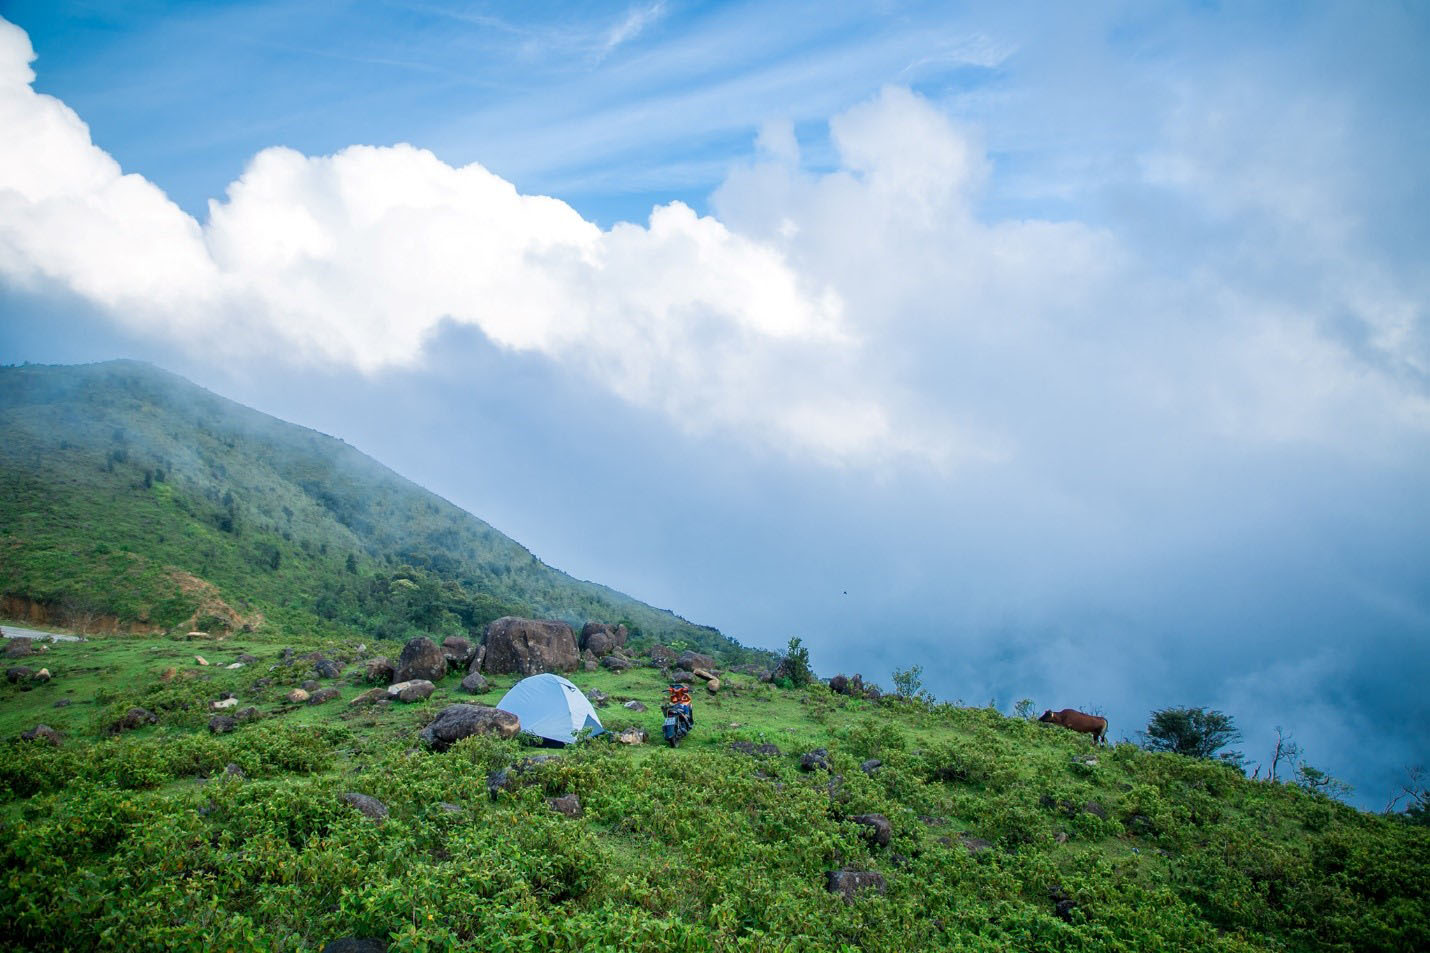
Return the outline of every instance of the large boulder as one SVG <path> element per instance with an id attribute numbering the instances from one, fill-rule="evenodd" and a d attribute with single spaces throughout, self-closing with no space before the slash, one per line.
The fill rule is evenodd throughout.
<path id="1" fill-rule="evenodd" d="M 477 734 L 494 734 L 502 738 L 513 738 L 520 729 L 520 720 L 516 715 L 499 709 L 467 704 L 456 704 L 445 707 L 430 724 L 420 732 L 419 737 L 435 751 L 444 751 L 460 739 Z"/>
<path id="2" fill-rule="evenodd" d="M 648 653 L 651 660 L 659 666 L 663 667 L 675 662 L 677 655 L 675 651 L 664 645 L 658 644 L 651 647 Z"/>
<path id="3" fill-rule="evenodd" d="M 3 654 L 7 658 L 17 658 L 26 657 L 35 654 L 33 639 L 21 637 L 7 637 Z"/>
<path id="4" fill-rule="evenodd" d="M 314 664 L 314 672 L 320 678 L 336 678 L 342 673 L 342 665 L 331 659 L 324 658 L 317 660 Z"/>
<path id="5" fill-rule="evenodd" d="M 601 660 L 601 664 L 609 670 L 618 672 L 627 670 L 633 667 L 635 663 L 631 660 L 623 656 L 613 654 L 607 656 Z"/>
<path id="6" fill-rule="evenodd" d="M 575 634 L 569 625 L 563 622 L 504 617 L 491 623 L 486 630 L 484 670 L 490 673 L 532 675 L 549 672 L 571 672 L 577 668 L 580 660 Z"/>
<path id="7" fill-rule="evenodd" d="M 485 661 L 487 648 L 485 642 L 477 644 L 474 648 L 473 653 L 468 669 L 468 674 L 482 671 Z"/>
<path id="8" fill-rule="evenodd" d="M 336 699 L 341 696 L 340 690 L 334 687 L 321 688 L 311 693 L 306 703 L 310 705 L 319 705 Z"/>
<path id="9" fill-rule="evenodd" d="M 439 680 L 447 673 L 448 661 L 441 648 L 429 638 L 419 636 L 410 640 L 405 644 L 395 667 L 394 682 L 403 682 L 420 679 L 434 682 Z"/>
<path id="10" fill-rule="evenodd" d="M 460 684 L 461 689 L 472 694 L 484 694 L 491 690 L 488 680 L 479 672 L 471 672 L 464 678 Z"/>
<path id="11" fill-rule="evenodd" d="M 468 639 L 455 636 L 449 636 L 442 641 L 441 649 L 451 669 L 463 669 L 469 666 L 476 652 L 476 648 Z"/>
<path id="12" fill-rule="evenodd" d="M 676 663 L 680 668 L 692 671 L 700 669 L 710 672 L 715 669 L 716 663 L 713 657 L 690 650 L 681 653 L 676 659 Z"/>
<path id="13" fill-rule="evenodd" d="M 583 627 L 580 638 L 580 645 L 583 650 L 590 650 L 597 658 L 602 657 L 625 645 L 628 637 L 628 631 L 626 626 L 618 624 L 614 625 L 588 621 Z"/>
<path id="14" fill-rule="evenodd" d="M 238 724 L 235 718 L 221 715 L 216 715 L 208 722 L 208 730 L 214 734 L 225 734 L 234 731 Z"/>

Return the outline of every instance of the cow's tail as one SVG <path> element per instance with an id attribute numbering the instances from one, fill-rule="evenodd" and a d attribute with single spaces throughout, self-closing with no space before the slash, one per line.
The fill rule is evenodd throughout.
<path id="1" fill-rule="evenodd" d="M 1108 743 L 1107 739 L 1110 729 L 1110 723 L 1106 717 L 1103 717 L 1103 728 L 1100 734 L 1100 743 L 1105 747 Z"/>

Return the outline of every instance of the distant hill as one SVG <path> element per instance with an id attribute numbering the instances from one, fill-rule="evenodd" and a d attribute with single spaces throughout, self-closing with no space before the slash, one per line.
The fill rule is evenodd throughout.
<path id="1" fill-rule="evenodd" d="M 0 367 L 0 589 L 6 615 L 73 627 L 140 629 L 261 627 L 390 638 L 467 633 L 505 614 L 628 623 L 637 640 L 680 642 L 734 659 L 763 657 L 706 628 L 595 583 L 577 580 L 543 563 L 519 543 L 335 438 L 259 413 L 143 362 L 116 361 L 82 366 Z"/>

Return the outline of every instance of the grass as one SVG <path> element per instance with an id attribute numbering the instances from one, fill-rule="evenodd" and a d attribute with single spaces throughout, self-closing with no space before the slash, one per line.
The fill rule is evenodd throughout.
<path id="1" fill-rule="evenodd" d="M 42 657 L 54 680 L 28 689 L 0 687 L 0 738 L 45 721 L 67 736 L 62 749 L 10 741 L 0 751 L 5 871 L 0 901 L 12 923 L 3 948 L 316 949 L 339 935 L 381 936 L 399 950 L 675 949 L 680 950 L 1415 950 L 1427 946 L 1428 832 L 1286 786 L 1251 782 L 1222 766 L 1120 746 L 1094 753 L 1085 737 L 987 710 L 846 699 L 822 687 L 788 691 L 732 673 L 717 696 L 696 692 L 697 728 L 678 749 L 593 741 L 556 753 L 479 737 L 436 755 L 416 743 L 417 731 L 446 703 L 470 700 L 450 674 L 426 702 L 353 711 L 359 655 L 396 654 L 397 644 L 318 636 L 291 641 L 256 634 L 219 639 L 113 635 L 55 645 Z M 663 680 L 656 669 L 571 674 L 578 686 L 612 696 L 600 715 L 610 729 L 638 724 L 658 740 Z M 320 706 L 288 706 L 281 696 L 310 675 L 309 662 L 281 663 L 284 647 L 353 661 L 337 680 L 343 698 Z M 264 718 L 217 738 L 206 732 L 207 704 L 228 690 Z M 824 888 L 828 870 L 878 870 L 887 890 L 845 902 Z M 535 753 L 559 754 L 493 800 L 487 775 Z M 105 726 L 130 703 L 153 708 L 159 725 L 111 738 Z M 884 813 L 895 832 L 888 848 L 865 843 L 854 815 Z M 377 796 L 392 812 L 376 825 L 339 800 L 346 790 Z M 577 793 L 585 814 L 572 820 L 547 810 L 543 797 Z M 817 746 L 829 749 L 833 773 L 801 771 L 797 756 Z M 731 741 L 774 742 L 780 757 L 752 757 L 731 751 Z M 496 675 L 483 702 L 494 703 L 516 678 Z M 237 672 L 222 668 L 244 652 L 260 660 Z M 226 764 L 240 764 L 247 779 L 224 780 Z M 629 697 L 647 704 L 644 714 L 619 707 Z M 987 840 L 988 849 L 970 852 L 962 838 Z M 869 775 L 859 765 L 873 756 L 884 765 Z M 1059 917 L 1057 896 L 1076 904 Z"/>

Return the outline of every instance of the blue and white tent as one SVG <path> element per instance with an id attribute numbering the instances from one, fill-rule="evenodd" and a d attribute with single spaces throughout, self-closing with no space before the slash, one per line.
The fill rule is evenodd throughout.
<path id="1" fill-rule="evenodd" d="M 592 734 L 600 734 L 605 731 L 588 699 L 574 684 L 561 676 L 545 673 L 526 678 L 515 684 L 501 699 L 495 707 L 519 716 L 522 731 L 546 739 L 564 744 L 573 743 L 577 732 L 590 726 Z"/>

